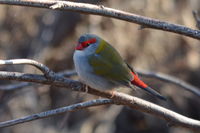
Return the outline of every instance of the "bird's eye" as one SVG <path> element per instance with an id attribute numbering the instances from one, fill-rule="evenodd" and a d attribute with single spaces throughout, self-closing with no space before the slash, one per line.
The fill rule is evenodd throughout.
<path id="1" fill-rule="evenodd" d="M 83 47 L 87 47 L 91 44 L 96 43 L 96 39 L 95 38 L 91 38 L 93 39 L 90 39 L 81 43 L 81 44 Z"/>
<path id="2" fill-rule="evenodd" d="M 76 46 L 76 50 L 82 50 L 93 44 L 95 44 L 97 42 L 96 38 L 91 38 L 89 39 L 83 36 L 84 37 L 80 37 L 78 43 L 77 48 Z"/>
<path id="3" fill-rule="evenodd" d="M 82 42 L 81 45 L 84 47 L 88 47 L 90 44 L 89 45 L 88 41 L 84 41 L 86 42 Z"/>

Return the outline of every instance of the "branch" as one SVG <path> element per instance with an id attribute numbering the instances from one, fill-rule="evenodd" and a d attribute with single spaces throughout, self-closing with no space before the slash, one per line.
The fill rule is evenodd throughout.
<path id="1" fill-rule="evenodd" d="M 190 92 L 191 92 L 197 96 L 200 97 L 200 89 L 188 83 L 187 83 L 184 81 L 172 76 L 165 74 L 157 72 L 148 71 L 140 70 L 136 70 L 137 73 L 142 76 L 150 78 L 154 78 L 165 82 L 171 83 L 184 89 Z M 61 72 L 59 74 L 60 76 L 64 76 L 68 77 L 72 76 L 77 75 L 76 71 L 72 70 L 71 71 L 67 71 Z"/>
<path id="2" fill-rule="evenodd" d="M 159 19 L 154 19 L 138 15 L 131 13 L 118 10 L 102 6 L 103 5 L 97 5 L 80 3 L 76 2 L 62 1 L 54 0 L 56 1 L 39 0 L 41 1 L 35 0 L 0 0 L 0 4 L 15 5 L 24 6 L 35 7 L 52 9 L 61 10 L 71 11 L 83 13 L 91 14 L 109 17 L 118 19 L 138 24 L 142 25 L 144 27 L 153 28 L 155 29 L 167 31 L 183 35 L 194 38 L 200 40 L 200 31 L 196 30 L 180 25 L 167 22 L 158 20 Z"/>
<path id="3" fill-rule="evenodd" d="M 114 102 L 113 100 L 105 99 L 96 99 L 98 100 L 93 100 L 81 103 L 79 103 L 68 106 L 55 109 L 44 112 L 38 113 L 23 117 L 16 119 L 11 120 L 3 122 L 0 122 L 0 128 L 16 125 L 18 124 L 27 122 L 39 119 L 41 119 L 52 116 L 60 114 L 66 112 L 72 111 L 76 111 L 82 109 L 84 109 L 90 107 L 98 106 L 102 105 L 113 104 Z"/>
<path id="4" fill-rule="evenodd" d="M 78 75 L 77 74 L 75 70 L 65 70 L 67 71 L 63 71 L 56 73 L 59 74 L 61 76 L 69 77 L 74 76 Z"/>
<path id="5" fill-rule="evenodd" d="M 163 81 L 174 84 L 175 85 L 179 86 L 185 89 L 186 90 L 191 92 L 196 95 L 200 97 L 200 89 L 194 86 L 189 84 L 190 83 L 187 83 L 184 81 L 172 76 L 166 74 L 155 72 L 141 70 L 137 70 L 137 72 L 138 74 L 143 76 L 146 77 L 155 78 L 160 80 Z"/>
<path id="6" fill-rule="evenodd" d="M 113 97 L 113 92 L 109 92 L 97 90 L 90 88 L 86 89 L 85 85 L 77 81 L 72 80 L 65 78 L 61 76 L 54 75 L 54 80 L 48 80 L 42 75 L 33 74 L 29 74 L 14 72 L 6 72 L 0 71 L 0 79 L 5 80 L 14 80 L 32 82 L 44 84 L 53 85 L 57 86 L 64 87 L 71 89 L 74 91 L 86 92 L 90 94 L 103 97 L 112 99 L 113 100 L 118 104 L 122 104 L 130 107 L 137 110 L 148 113 L 160 118 L 164 119 L 170 123 L 170 124 L 183 127 L 192 129 L 196 130 L 200 130 L 200 121 L 194 120 L 187 117 L 181 115 L 172 111 L 159 106 L 141 99 L 136 97 L 131 96 L 123 93 L 115 92 Z"/>
<path id="7" fill-rule="evenodd" d="M 23 82 L 23 83 L 14 84 L 10 85 L 2 85 L 0 86 L 0 90 L 5 91 L 9 91 L 23 88 L 29 86 L 33 85 L 32 84 L 27 82 Z"/>
<path id="8" fill-rule="evenodd" d="M 44 73 L 44 75 L 48 78 L 49 78 L 53 77 L 54 73 L 53 71 L 52 71 L 46 66 L 45 65 L 38 62 L 34 60 L 26 59 L 14 59 L 10 60 L 0 60 L 0 65 L 19 65 L 24 64 L 31 65 L 37 68 Z"/>
<path id="9" fill-rule="evenodd" d="M 136 70 L 139 75 L 150 78 L 154 78 L 159 80 L 173 84 L 182 88 L 185 89 L 185 90 L 190 92 L 199 97 L 200 97 L 200 89 L 184 81 L 172 76 L 165 74 L 157 72 L 148 71 L 142 70 Z M 20 84 L 8 85 L 4 85 L 0 86 L 0 90 L 14 90 L 20 88 L 27 87 L 25 86 L 29 86 L 32 84 L 28 83 L 18 83 Z M 69 77 L 77 75 L 76 71 L 74 70 L 67 70 L 69 71 L 65 71 L 57 73 L 57 76 L 60 76 Z"/>
<path id="10" fill-rule="evenodd" d="M 115 104 L 120 104 L 128 106 L 134 109 L 140 110 L 140 111 L 152 114 L 163 119 L 167 120 L 170 124 L 184 127 L 192 129 L 196 129 L 200 130 L 200 121 L 194 120 L 181 115 L 169 110 L 154 104 L 138 98 L 125 94 L 117 92 L 115 92 L 113 97 L 113 92 L 108 92 L 97 90 L 90 88 L 86 89 L 85 85 L 77 81 L 76 81 L 66 78 L 59 74 L 54 73 L 53 77 L 48 79 L 43 75 L 35 74 L 30 74 L 15 72 L 10 72 L 0 71 L 0 79 L 5 80 L 14 80 L 21 81 L 38 83 L 52 85 L 56 86 L 69 88 L 73 90 L 74 91 L 86 92 L 90 94 L 107 98 L 109 98 L 115 101 Z M 1 64 L 6 64 L 5 61 L 7 64 L 22 64 L 20 63 L 32 65 L 37 64 L 36 67 L 40 69 L 40 70 L 45 72 L 45 70 L 51 71 L 49 68 L 42 64 L 38 62 L 31 60 L 27 60 L 21 59 L 23 60 L 17 59 L 19 60 L 14 60 L 14 63 L 13 62 L 13 60 L 9 63 L 10 60 L 0 61 L 5 63 L 0 63 Z M 37 67 L 40 66 L 45 66 L 43 70 L 43 67 Z"/>

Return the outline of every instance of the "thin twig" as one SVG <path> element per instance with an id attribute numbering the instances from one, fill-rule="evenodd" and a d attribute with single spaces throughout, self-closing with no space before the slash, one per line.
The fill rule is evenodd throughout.
<path id="1" fill-rule="evenodd" d="M 125 105 L 137 110 L 148 113 L 166 120 L 173 125 L 179 126 L 196 130 L 200 130 L 200 121 L 194 120 L 164 108 L 154 104 L 138 98 L 125 94 L 117 92 L 116 91 L 114 96 L 113 97 L 113 92 L 108 92 L 97 90 L 91 88 L 87 88 L 87 93 L 102 97 L 109 98 L 115 101 L 116 103 Z M 29 74 L 13 72 L 6 72 L 0 71 L 0 79 L 5 80 L 14 80 L 32 82 L 44 84 L 52 85 L 69 88 L 70 90 L 84 92 L 86 91 L 85 86 L 85 85 L 77 81 L 72 80 L 59 76 L 55 75 L 53 80 L 47 80 L 43 75 Z"/>
<path id="2" fill-rule="evenodd" d="M 200 17 L 198 11 L 193 11 L 192 14 L 193 12 L 193 17 L 195 18 L 196 24 L 196 26 L 199 30 L 200 28 Z"/>
<path id="3" fill-rule="evenodd" d="M 167 31 L 183 35 L 194 38 L 199 40 L 200 38 L 200 32 L 199 30 L 195 30 L 182 25 L 174 24 L 156 19 L 154 19 L 138 15 L 131 13 L 118 10 L 106 7 L 101 5 L 97 5 L 81 3 L 76 2 L 64 1 L 59 1 L 57 0 L 53 1 L 41 0 L 43 1 L 33 0 L 0 0 L 0 4 L 15 5 L 33 7 L 46 8 L 51 9 L 71 11 L 83 13 L 98 15 L 110 17 L 123 20 L 142 25 L 142 26 L 155 29 Z"/>
<path id="4" fill-rule="evenodd" d="M 63 71 L 56 73 L 59 74 L 61 76 L 69 77 L 77 75 L 77 74 L 75 70 L 65 70 L 67 71 Z"/>
<path id="5" fill-rule="evenodd" d="M 20 89 L 25 87 L 30 86 L 33 84 L 28 82 L 27 82 L 22 82 L 22 83 L 7 85 L 2 85 L 0 86 L 0 90 L 6 91 L 10 91 Z"/>
<path id="6" fill-rule="evenodd" d="M 105 99 L 96 99 L 98 100 L 93 100 L 85 102 L 75 104 L 59 108 L 43 112 L 30 115 L 16 119 L 11 120 L 3 122 L 0 122 L 0 128 L 5 127 L 16 125 L 18 124 L 27 122 L 39 119 L 41 119 L 52 116 L 60 114 L 65 112 L 72 111 L 76 111 L 82 109 L 84 109 L 90 107 L 98 106 L 102 105 L 113 104 L 114 102 L 113 100 Z"/>
<path id="7" fill-rule="evenodd" d="M 171 83 L 175 85 L 180 86 L 182 88 L 183 88 L 188 91 L 191 92 L 196 95 L 200 97 L 200 89 L 188 83 L 187 83 L 184 81 L 172 76 L 165 74 L 157 72 L 146 71 L 142 70 L 137 70 L 137 73 L 142 76 L 151 78 L 155 78 L 165 82 Z"/>
<path id="8" fill-rule="evenodd" d="M 0 65 L 19 65 L 24 64 L 31 65 L 37 68 L 44 73 L 44 75 L 48 78 L 52 78 L 54 74 L 54 72 L 52 71 L 46 66 L 45 65 L 38 62 L 34 60 L 28 59 L 13 59 L 11 60 L 0 60 Z"/>

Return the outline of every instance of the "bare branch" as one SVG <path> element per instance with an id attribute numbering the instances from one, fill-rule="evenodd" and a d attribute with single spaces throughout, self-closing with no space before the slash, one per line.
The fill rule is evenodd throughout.
<path id="1" fill-rule="evenodd" d="M 200 131 L 200 121 L 189 118 L 179 114 L 170 110 L 155 104 L 149 102 L 136 97 L 131 96 L 123 93 L 116 93 L 114 97 L 112 99 L 115 101 L 119 101 L 119 103 L 126 105 L 134 109 L 140 110 L 140 111 L 152 114 L 156 116 L 166 120 L 167 122 L 168 120 L 168 124 L 174 126 L 178 126 L 187 128 Z"/>
<path id="2" fill-rule="evenodd" d="M 165 74 L 157 72 L 148 71 L 142 70 L 138 70 L 138 69 L 136 70 L 139 75 L 150 78 L 154 78 L 165 82 L 171 83 L 184 89 L 187 91 L 188 91 L 194 94 L 199 97 L 200 97 L 200 89 L 182 80 L 172 76 Z M 7 85 L 0 86 L 0 90 L 12 90 L 24 87 L 26 87 L 26 84 L 27 83 L 20 83 L 22 84 L 11 85 L 7 86 Z M 56 77 L 59 76 L 71 77 L 72 76 L 77 75 L 76 71 L 74 70 L 69 70 L 67 71 L 59 72 Z M 28 85 L 27 86 L 32 85 L 30 84 Z"/>
<path id="3" fill-rule="evenodd" d="M 93 100 L 85 102 L 75 104 L 59 108 L 43 112 L 34 114 L 27 116 L 16 119 L 3 122 L 0 122 L 0 128 L 16 125 L 18 124 L 27 122 L 39 119 L 41 119 L 52 116 L 60 114 L 65 112 L 72 111 L 76 111 L 82 109 L 84 109 L 90 107 L 98 106 L 102 105 L 113 104 L 114 102 L 113 100 L 105 99 L 96 99 L 98 100 Z"/>
<path id="4" fill-rule="evenodd" d="M 55 74 L 53 78 L 54 79 L 46 79 L 46 77 L 42 75 L 36 74 L 30 74 L 15 72 L 10 72 L 0 71 L 0 79 L 3 80 L 13 80 L 26 82 L 30 82 L 43 84 L 52 85 L 63 87 L 70 88 L 75 91 L 85 91 L 84 86 L 85 88 L 85 85 L 77 81 L 76 81 L 59 76 Z"/>
<path id="5" fill-rule="evenodd" d="M 169 82 L 181 87 L 189 91 L 198 96 L 200 96 L 200 92 L 198 88 L 191 85 L 181 80 L 171 76 L 164 74 L 156 72 L 153 72 L 141 70 L 137 70 L 138 74 L 143 75 L 141 76 L 151 77 L 167 82 Z M 52 71 L 46 66 L 45 65 L 33 60 L 27 59 L 15 59 L 11 60 L 0 60 L 0 65 L 11 65 L 26 64 L 34 66 L 40 70 L 44 73 L 46 77 L 51 77 L 51 79 L 54 75 L 54 72 Z M 76 75 L 76 73 L 73 69 L 72 71 L 67 71 L 58 73 L 58 76 L 71 76 Z M 10 86 L 9 86 L 8 88 L 14 88 Z M 21 86 L 20 84 L 19 87 Z M 4 85 L 3 87 L 5 87 Z"/>
<path id="6" fill-rule="evenodd" d="M 27 82 L 22 82 L 22 83 L 7 85 L 2 85 L 0 86 L 0 90 L 7 91 L 9 91 L 19 89 L 32 85 L 32 84 Z"/>
<path id="7" fill-rule="evenodd" d="M 109 92 L 103 92 L 90 88 L 87 91 L 87 92 L 91 94 L 108 98 L 111 98 L 116 101 L 120 104 L 128 105 L 130 107 L 135 108 L 144 112 L 150 113 L 160 117 L 168 121 L 173 124 L 189 128 L 195 129 L 199 129 L 200 127 L 200 122 L 177 114 L 177 113 L 171 111 L 163 108 L 161 107 L 145 101 L 137 98 L 136 97 L 132 97 L 128 95 L 120 93 L 115 93 L 114 97 L 111 96 L 114 95 Z M 80 82 L 64 78 L 62 75 L 58 74 L 54 74 L 54 77 L 50 79 L 46 79 L 45 76 L 41 75 L 33 74 L 29 74 L 13 72 L 8 72 L 0 71 L 0 79 L 14 80 L 32 82 L 44 84 L 46 84 L 58 86 L 70 88 L 75 91 L 80 91 L 84 92 L 86 91 L 85 86 L 81 83 Z M 148 76 L 155 77 L 166 81 L 173 82 L 177 80 L 171 79 L 173 80 L 168 80 L 172 77 L 166 79 L 166 75 L 162 75 L 153 73 L 147 73 L 143 72 L 142 74 Z M 43 66 L 43 64 L 36 62 L 42 66 Z M 74 75 L 74 72 L 69 73 Z M 27 64 L 26 60 L 24 64 Z M 34 65 L 31 62 L 30 65 Z M 47 68 L 46 66 L 47 70 L 49 70 L 48 66 Z M 19 61 L 21 60 L 16 60 Z"/>
<path id="8" fill-rule="evenodd" d="M 199 40 L 200 38 L 200 31 L 196 30 L 180 25 L 158 20 L 159 19 L 154 19 L 142 16 L 127 12 L 105 7 L 101 5 L 86 4 L 82 3 L 66 1 L 57 1 L 59 0 L 52 1 L 42 0 L 44 1 L 32 0 L 0 0 L 0 4 L 15 5 L 24 6 L 35 7 L 52 9 L 61 10 L 65 10 L 83 13 L 92 14 L 97 15 L 110 17 L 118 19 L 123 20 L 142 25 L 142 26 L 155 29 L 167 31 L 183 35 L 194 38 Z"/>
<path id="9" fill-rule="evenodd" d="M 197 96 L 200 97 L 200 89 L 188 83 L 187 83 L 184 81 L 172 76 L 165 74 L 157 72 L 148 71 L 142 70 L 136 70 L 137 73 L 142 76 L 150 78 L 154 78 L 165 82 L 171 83 L 184 89 L 190 92 L 191 92 Z M 59 73 L 61 76 L 65 76 L 67 77 L 75 75 L 76 75 L 78 74 L 74 71 L 76 70 L 72 70 L 70 71 L 61 72 Z"/>
<path id="10" fill-rule="evenodd" d="M 113 97 L 113 92 L 108 92 L 97 90 L 91 88 L 87 88 L 87 93 L 102 97 L 109 98 L 113 100 L 118 104 L 122 104 L 130 107 L 137 110 L 148 113 L 166 120 L 173 125 L 179 126 L 196 130 L 200 130 L 200 121 L 194 120 L 164 108 L 154 104 L 138 98 L 125 94 L 117 92 L 116 91 L 114 96 Z M 54 80 L 47 80 L 43 75 L 29 74 L 13 72 L 6 72 L 0 71 L 0 79 L 5 80 L 14 80 L 32 82 L 44 84 L 54 85 L 56 86 L 65 87 L 73 90 L 74 91 L 86 92 L 86 90 L 85 85 L 77 81 L 72 80 L 65 78 L 61 76 L 54 75 Z"/>
<path id="11" fill-rule="evenodd" d="M 194 86 L 189 84 L 190 83 L 187 83 L 184 81 L 172 76 L 166 74 L 155 72 L 141 70 L 137 70 L 138 74 L 146 77 L 155 78 L 160 80 L 163 81 L 174 84 L 175 85 L 179 86 L 185 89 L 186 90 L 191 92 L 196 95 L 200 97 L 200 89 Z"/>
<path id="12" fill-rule="evenodd" d="M 26 64 L 31 65 L 37 68 L 44 73 L 44 75 L 48 78 L 52 78 L 54 74 L 55 73 L 48 68 L 48 67 L 43 64 L 40 63 L 34 60 L 26 59 L 13 59 L 11 60 L 0 60 L 0 65 L 17 65 Z"/>

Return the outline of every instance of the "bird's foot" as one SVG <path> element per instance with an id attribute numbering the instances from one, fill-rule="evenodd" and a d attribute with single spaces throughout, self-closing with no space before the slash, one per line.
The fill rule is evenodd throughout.
<path id="1" fill-rule="evenodd" d="M 85 89 L 85 93 L 88 93 L 88 86 L 86 85 Z"/>
<path id="2" fill-rule="evenodd" d="M 111 92 L 111 98 L 110 96 L 111 100 L 115 95 L 116 91 L 113 90 L 109 92 Z"/>

